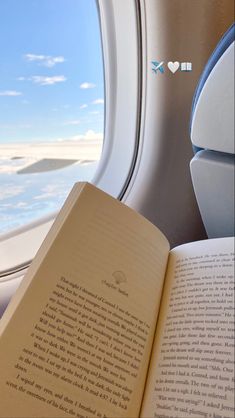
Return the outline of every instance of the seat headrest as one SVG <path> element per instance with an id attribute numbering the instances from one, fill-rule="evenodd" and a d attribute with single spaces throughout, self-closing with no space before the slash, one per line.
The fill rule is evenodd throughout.
<path id="1" fill-rule="evenodd" d="M 191 138 L 193 145 L 200 148 L 229 153 L 234 153 L 234 56 L 235 34 L 235 23 L 228 30 L 218 44 L 207 63 L 198 83 L 195 93 L 192 106 L 191 125 Z"/>

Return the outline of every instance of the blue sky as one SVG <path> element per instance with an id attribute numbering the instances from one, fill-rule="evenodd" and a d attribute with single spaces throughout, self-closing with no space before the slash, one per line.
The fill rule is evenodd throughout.
<path id="1" fill-rule="evenodd" d="M 89 137 L 89 132 L 93 131 L 98 134 L 103 132 L 104 96 L 103 71 L 99 25 L 95 0 L 0 0 L 0 51 L 1 55 L 0 70 L 0 144 L 18 142 L 52 141 L 60 139 L 74 139 L 84 137 Z"/>

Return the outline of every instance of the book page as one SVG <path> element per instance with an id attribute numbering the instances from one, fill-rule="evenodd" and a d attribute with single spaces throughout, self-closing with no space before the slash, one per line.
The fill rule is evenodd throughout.
<path id="1" fill-rule="evenodd" d="M 159 318 L 147 385 L 141 415 L 142 417 L 169 418 L 175 417 L 182 418 L 226 418 L 234 418 L 234 247 L 234 238 L 224 238 L 204 241 L 183 245 L 171 251 L 161 305 Z"/>
<path id="2" fill-rule="evenodd" d="M 58 234 L 54 231 L 51 245 L 50 232 L 25 280 L 28 284 L 22 300 L 13 313 L 11 305 L 0 323 L 0 369 L 1 417 L 119 417 L 136 417 L 139 413 L 154 334 L 169 249 L 169 244 L 163 235 L 150 223 L 129 208 L 90 185 L 86 185 L 70 210 L 69 216 L 65 217 L 62 209 L 61 219 L 66 219 Z"/>

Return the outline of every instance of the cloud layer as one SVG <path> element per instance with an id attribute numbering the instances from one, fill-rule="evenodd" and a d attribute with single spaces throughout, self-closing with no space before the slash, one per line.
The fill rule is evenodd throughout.
<path id="1" fill-rule="evenodd" d="M 80 88 L 83 89 L 90 89 L 95 87 L 95 84 L 87 82 L 83 82 L 85 83 L 80 84 Z"/>
<path id="2" fill-rule="evenodd" d="M 75 125 L 73 126 L 78 125 L 80 124 L 80 120 L 71 120 L 64 122 L 65 127 L 66 126 L 70 125 L 72 126 Z"/>
<path id="3" fill-rule="evenodd" d="M 9 90 L 5 91 L 0 91 L 0 96 L 6 96 L 10 97 L 21 96 L 22 94 L 23 93 L 18 91 L 12 90 Z"/>
<path id="4" fill-rule="evenodd" d="M 56 56 L 56 57 L 45 55 L 40 55 L 28 53 L 29 54 L 25 54 L 24 57 L 28 62 L 35 62 L 39 64 L 40 65 L 50 68 L 55 66 L 55 65 L 59 63 L 63 63 L 65 60 L 66 59 L 62 56 Z"/>
<path id="5" fill-rule="evenodd" d="M 95 100 L 91 103 L 96 105 L 100 104 L 104 104 L 104 99 L 102 99 L 100 98 Z"/>
<path id="6" fill-rule="evenodd" d="M 61 75 L 57 76 L 33 76 L 29 79 L 32 80 L 35 84 L 44 85 L 53 85 L 57 83 L 64 82 L 67 80 L 65 76 L 64 75 Z"/>
<path id="7" fill-rule="evenodd" d="M 103 133 L 95 132 L 92 130 L 88 130 L 85 134 L 77 135 L 73 136 L 70 138 L 69 139 L 74 141 L 81 140 L 103 140 Z"/>

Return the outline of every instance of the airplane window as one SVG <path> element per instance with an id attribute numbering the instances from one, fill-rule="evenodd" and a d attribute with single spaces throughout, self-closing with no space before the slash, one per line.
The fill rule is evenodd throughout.
<path id="1" fill-rule="evenodd" d="M 99 21 L 96 0 L 61 0 L 57 1 L 39 0 L 5 0 L 0 2 L 0 49 L 1 53 L 0 80 L 0 234 L 22 226 L 59 209 L 74 183 L 80 180 L 91 180 L 95 173 L 102 148 L 104 119 L 104 91 L 102 54 Z"/>

